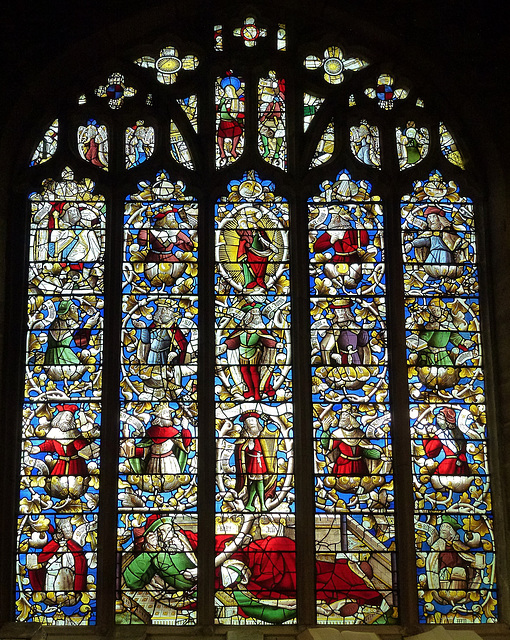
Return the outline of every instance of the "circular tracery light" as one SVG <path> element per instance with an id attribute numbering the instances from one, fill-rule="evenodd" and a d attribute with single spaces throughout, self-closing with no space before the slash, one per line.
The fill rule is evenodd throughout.
<path id="1" fill-rule="evenodd" d="M 178 72 L 181 68 L 182 64 L 180 59 L 175 56 L 165 56 L 167 57 L 162 57 L 157 60 L 156 65 L 159 70 L 164 73 L 174 73 Z"/>
<path id="2" fill-rule="evenodd" d="M 342 72 L 344 67 L 342 62 L 338 57 L 333 57 L 326 60 L 324 64 L 324 69 L 326 73 L 332 76 L 338 75 Z"/>
<path id="3" fill-rule="evenodd" d="M 244 25 L 241 30 L 241 34 L 244 39 L 248 41 L 255 41 L 259 36 L 259 30 L 256 26 L 252 25 Z"/>
<path id="4" fill-rule="evenodd" d="M 106 94 L 109 99 L 112 99 L 116 100 L 122 97 L 124 93 L 123 88 L 120 84 L 110 84 L 106 89 Z"/>

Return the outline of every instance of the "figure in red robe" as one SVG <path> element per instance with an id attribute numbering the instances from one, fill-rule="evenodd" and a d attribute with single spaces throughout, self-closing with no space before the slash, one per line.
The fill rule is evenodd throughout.
<path id="1" fill-rule="evenodd" d="M 227 589 L 238 605 L 238 612 L 242 616 L 274 624 L 282 623 L 296 617 L 295 606 L 287 607 L 279 603 L 283 600 L 296 600 L 296 552 L 294 539 L 283 536 L 270 536 L 252 541 L 231 553 L 227 551 L 236 538 L 231 535 L 217 535 L 216 540 L 216 556 L 226 553 L 228 557 L 216 567 L 215 590 Z M 128 587 L 135 590 L 144 589 L 156 574 L 173 588 L 183 591 L 183 609 L 194 609 L 196 605 L 196 558 L 197 536 L 194 532 L 178 527 L 171 517 L 154 514 L 147 519 L 145 526 L 134 527 L 134 539 L 133 558 L 124 571 L 124 578 Z M 342 602 L 339 611 L 340 615 L 353 615 L 361 605 L 380 606 L 384 597 L 371 584 L 371 566 L 366 562 L 358 563 L 354 572 L 348 559 L 339 559 L 334 562 L 316 561 L 317 600 L 330 604 Z M 273 605 L 266 600 L 275 600 Z"/>
<path id="2" fill-rule="evenodd" d="M 339 280 L 345 288 L 350 289 L 356 288 L 362 277 L 362 258 L 367 251 L 373 255 L 374 247 L 364 250 L 369 244 L 369 235 L 365 229 L 352 228 L 351 217 L 347 211 L 340 209 L 331 213 L 331 222 L 328 226 L 327 231 L 323 232 L 318 236 L 313 245 L 313 252 L 322 253 L 328 258 L 328 263 L 323 265 L 324 274 L 336 284 Z"/>
<path id="3" fill-rule="evenodd" d="M 57 461 L 49 473 L 53 476 L 85 476 L 89 475 L 85 458 L 87 458 L 86 452 L 90 453 L 90 442 L 83 437 L 77 428 L 74 414 L 79 408 L 75 405 L 59 405 L 57 408 L 58 412 L 51 422 L 51 427 L 47 434 L 46 439 L 38 446 L 32 446 L 31 453 L 45 452 L 58 455 Z M 88 447 L 87 452 L 82 451 Z"/>
<path id="4" fill-rule="evenodd" d="M 344 263 L 351 264 L 360 262 L 358 249 L 368 245 L 369 241 L 369 237 L 366 229 L 355 229 L 349 228 L 347 229 L 333 229 L 322 234 L 318 237 L 313 246 L 315 252 L 323 253 L 329 249 L 333 249 L 334 251 L 331 261 L 335 263 Z"/>
<path id="5" fill-rule="evenodd" d="M 231 555 L 224 563 L 224 569 L 217 578 L 224 576 L 233 581 L 229 586 L 223 578 L 223 586 L 232 588 L 231 594 L 238 604 L 240 614 L 245 617 L 250 617 L 274 624 L 286 622 L 297 615 L 294 607 L 287 608 L 277 602 L 281 600 L 294 600 L 296 596 L 296 555 L 295 542 L 291 538 L 282 536 L 269 536 L 258 540 L 254 540 Z M 348 559 L 339 559 L 334 562 L 316 560 L 316 599 L 329 605 L 342 601 L 338 614 L 345 616 L 355 615 L 360 605 L 380 606 L 384 597 L 370 584 L 371 566 L 365 561 L 356 566 L 357 572 L 353 571 Z M 225 546 L 232 540 L 232 536 L 217 536 L 217 553 L 224 550 Z M 271 604 L 266 601 L 275 599 L 275 603 Z"/>
<path id="6" fill-rule="evenodd" d="M 231 334 L 217 350 L 217 356 L 227 350 L 238 350 L 239 356 L 239 368 L 241 376 L 246 386 L 243 397 L 260 400 L 262 396 L 273 397 L 276 392 L 272 384 L 272 374 L 275 361 L 275 349 L 278 341 L 266 330 L 262 317 L 259 303 L 250 303 L 241 308 L 245 313 L 241 326 L 234 330 Z"/>
<path id="7" fill-rule="evenodd" d="M 271 243 L 265 230 L 257 228 L 241 228 L 236 231 L 240 238 L 237 253 L 237 258 L 242 266 L 245 287 L 248 289 L 259 287 L 267 290 L 266 275 L 269 258 L 276 253 L 276 249 Z"/>
<path id="8" fill-rule="evenodd" d="M 34 591 L 62 592 L 67 591 L 87 591 L 87 560 L 82 547 L 72 538 L 73 528 L 68 518 L 64 520 L 57 520 L 56 527 L 50 526 L 48 530 L 52 536 L 51 540 L 44 545 L 38 554 L 28 554 L 33 558 L 27 558 L 27 566 L 30 582 Z"/>
<path id="9" fill-rule="evenodd" d="M 427 458 L 437 458 L 442 452 L 445 456 L 439 463 L 433 473 L 434 475 L 455 476 L 468 476 L 472 475 L 466 456 L 466 440 L 463 433 L 456 423 L 456 413 L 451 407 L 443 407 L 438 413 L 436 417 L 436 429 L 434 435 L 428 438 L 424 438 L 423 444 Z"/>
<path id="10" fill-rule="evenodd" d="M 41 452 L 56 455 L 56 462 L 48 461 L 50 478 L 46 484 L 46 490 L 51 497 L 77 499 L 86 493 L 90 482 L 90 473 L 86 461 L 98 456 L 99 448 L 97 444 L 83 436 L 77 426 L 74 414 L 79 408 L 75 405 L 58 405 L 57 413 L 50 423 L 50 428 L 46 435 L 46 439 L 39 445 L 32 445 L 27 451 L 32 455 Z"/>
<path id="11" fill-rule="evenodd" d="M 328 452 L 327 457 L 330 463 L 331 474 L 337 477 L 345 476 L 354 477 L 361 477 L 370 475 L 370 470 L 366 460 L 377 460 L 381 458 L 382 449 L 369 441 L 355 417 L 347 411 L 341 411 L 338 417 L 338 426 L 333 432 L 325 431 L 321 437 L 321 443 L 324 450 Z"/>
<path id="12" fill-rule="evenodd" d="M 276 476 L 274 472 L 274 458 L 269 449 L 268 440 L 263 436 L 264 426 L 259 422 L 260 414 L 254 411 L 242 413 L 241 418 L 243 425 L 240 437 L 235 446 L 236 474 L 236 490 L 241 499 L 245 500 L 245 508 L 253 513 L 256 509 L 254 503 L 255 498 L 258 497 L 261 511 L 266 511 L 265 499 L 274 496 L 276 487 Z"/>
<path id="13" fill-rule="evenodd" d="M 180 257 L 174 253 L 174 250 L 180 250 L 184 252 L 192 251 L 194 246 L 192 241 L 184 231 L 178 229 L 174 214 L 178 211 L 174 208 L 159 212 L 152 217 L 154 229 L 143 229 L 138 232 L 138 244 L 142 247 L 148 247 L 148 251 L 144 261 L 150 263 L 173 262 L 180 262 Z"/>

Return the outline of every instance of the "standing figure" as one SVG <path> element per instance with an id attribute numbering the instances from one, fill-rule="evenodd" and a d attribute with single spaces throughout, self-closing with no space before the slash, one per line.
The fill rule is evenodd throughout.
<path id="1" fill-rule="evenodd" d="M 417 139 L 418 133 L 414 121 L 409 121 L 403 132 L 405 149 L 406 151 L 406 165 L 411 165 L 420 161 L 421 159 L 420 147 Z"/>
<path id="2" fill-rule="evenodd" d="M 97 120 L 89 119 L 86 127 L 80 127 L 78 139 L 81 153 L 86 160 L 95 166 L 102 168 L 107 167 L 108 163 L 108 145 L 107 130 L 105 126 L 98 126 Z"/>
<path id="3" fill-rule="evenodd" d="M 243 426 L 240 436 L 235 446 L 236 474 L 236 490 L 238 494 L 245 503 L 246 511 L 255 512 L 254 499 L 258 497 L 261 511 L 266 511 L 266 498 L 274 496 L 276 487 L 275 456 L 270 451 L 270 445 L 274 441 L 270 438 L 265 438 L 263 434 L 264 425 L 260 423 L 260 414 L 254 411 L 244 412 L 240 417 Z"/>
<path id="4" fill-rule="evenodd" d="M 259 287 L 267 290 L 266 275 L 269 258 L 277 253 L 278 249 L 272 244 L 268 237 L 267 233 L 264 229 L 249 227 L 245 221 L 241 220 L 237 232 L 239 239 L 237 258 L 242 267 L 245 289 L 252 289 Z"/>
<path id="5" fill-rule="evenodd" d="M 152 322 L 148 327 L 141 321 L 133 319 L 133 325 L 141 330 L 137 351 L 137 356 L 140 363 L 151 365 L 175 365 L 184 364 L 188 359 L 187 355 L 188 340 L 177 324 L 178 314 L 174 311 L 172 301 L 164 300 L 157 303 Z"/>
<path id="6" fill-rule="evenodd" d="M 131 438 L 124 440 L 121 445 L 121 455 L 127 458 L 130 466 L 134 473 L 143 475 L 174 476 L 184 473 L 186 467 L 191 441 L 191 433 L 187 426 L 186 417 L 182 421 L 182 430 L 178 430 L 179 419 L 173 418 L 169 405 L 161 404 L 157 408 L 151 424 L 146 430 L 144 437 L 137 443 Z M 173 478 L 163 480 L 164 490 L 169 491 L 180 483 Z M 142 478 L 142 483 L 152 485 L 149 478 L 145 483 Z"/>
<path id="7" fill-rule="evenodd" d="M 350 214 L 341 208 L 332 213 L 330 228 L 316 239 L 313 245 L 313 252 L 322 253 L 328 252 L 328 256 L 333 264 L 324 264 L 324 273 L 333 280 L 341 278 L 343 285 L 347 288 L 355 288 L 362 278 L 362 258 L 366 252 L 363 248 L 369 244 L 369 236 L 367 230 L 352 228 Z"/>
<path id="8" fill-rule="evenodd" d="M 338 427 L 332 431 L 323 432 L 321 436 L 321 443 L 324 450 L 328 452 L 327 457 L 330 463 L 330 471 L 333 476 L 338 477 L 344 476 L 359 477 L 370 475 L 372 471 L 367 464 L 367 460 L 380 460 L 382 449 L 368 440 L 359 423 L 349 411 L 341 411 L 338 416 Z"/>
<path id="9" fill-rule="evenodd" d="M 151 127 L 146 127 L 143 120 L 139 120 L 133 127 L 127 129 L 126 134 L 126 158 L 128 168 L 141 164 L 151 155 L 154 147 L 154 129 Z"/>
<path id="10" fill-rule="evenodd" d="M 217 356 L 228 350 L 237 350 L 239 354 L 240 372 L 247 389 L 243 394 L 246 399 L 251 398 L 255 400 L 260 400 L 262 396 L 273 397 L 276 392 L 272 385 L 272 366 L 275 361 L 274 356 L 277 340 L 269 333 L 265 327 L 260 309 L 261 305 L 256 303 L 250 303 L 241 308 L 245 313 L 240 327 L 234 330 L 217 349 Z"/>
<path id="11" fill-rule="evenodd" d="M 464 434 L 457 424 L 455 411 L 449 407 L 443 407 L 437 414 L 433 432 L 423 439 L 423 445 L 426 457 L 435 461 L 442 453 L 443 457 L 432 471 L 431 483 L 434 488 L 439 490 L 447 488 L 451 488 L 457 491 L 462 491 L 470 484 L 472 473 L 466 457 L 467 442 Z"/>
<path id="12" fill-rule="evenodd" d="M 465 258 L 465 253 L 469 243 L 463 239 L 451 229 L 451 225 L 443 210 L 435 206 L 429 206 L 425 210 L 426 219 L 428 230 L 422 232 L 412 241 L 405 244 L 405 250 L 408 254 L 414 246 L 417 259 L 422 262 L 424 271 L 433 279 L 437 280 L 442 278 L 457 279 L 462 273 L 462 267 L 458 266 Z"/>
<path id="13" fill-rule="evenodd" d="M 351 127 L 351 139 L 357 159 L 369 166 L 379 166 L 379 163 L 374 161 L 374 158 L 377 158 L 377 143 L 370 126 L 366 120 L 362 120 L 359 127 Z"/>
<path id="14" fill-rule="evenodd" d="M 219 122 L 217 134 L 218 145 L 220 152 L 220 163 L 225 164 L 227 160 L 227 153 L 234 161 L 238 156 L 237 148 L 244 130 L 244 95 L 242 94 L 241 83 L 239 79 L 231 75 L 227 75 L 227 77 L 222 79 L 220 85 L 222 93 L 217 106 L 219 117 Z M 231 141 L 230 150 L 224 146 L 227 139 Z"/>
<path id="15" fill-rule="evenodd" d="M 73 527 L 69 518 L 64 519 L 58 519 L 54 528 L 51 524 L 48 531 L 53 536 L 49 542 L 46 535 L 42 536 L 46 542 L 38 554 L 33 553 L 27 554 L 27 566 L 30 582 L 34 591 L 54 593 L 58 598 L 59 592 L 80 592 L 87 591 L 87 560 L 82 547 L 73 538 Z"/>
<path id="16" fill-rule="evenodd" d="M 357 324 L 354 314 L 351 310 L 352 302 L 347 299 L 340 299 L 329 307 L 334 311 L 335 316 L 321 343 L 321 356 L 323 364 L 339 366 L 371 365 L 371 352 L 368 332 Z"/>
<path id="17" fill-rule="evenodd" d="M 266 82 L 261 93 L 260 98 L 261 103 L 265 103 L 265 107 L 260 116 L 260 132 L 263 148 L 262 158 L 266 158 L 271 154 L 270 145 L 270 140 L 274 140 L 274 148 L 273 159 L 278 160 L 280 156 L 280 151 L 286 134 L 284 117 L 285 83 L 283 79 L 277 80 L 276 77 L 271 77 L 269 84 Z"/>

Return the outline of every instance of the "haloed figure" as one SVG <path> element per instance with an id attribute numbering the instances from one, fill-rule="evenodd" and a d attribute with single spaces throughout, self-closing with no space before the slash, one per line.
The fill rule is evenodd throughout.
<path id="1" fill-rule="evenodd" d="M 238 147 L 244 128 L 244 97 L 241 91 L 241 83 L 239 79 L 231 75 L 222 79 L 220 84 L 222 93 L 217 107 L 219 115 L 219 124 L 217 134 L 218 145 L 220 152 L 220 163 L 225 164 L 228 154 L 234 161 L 238 156 Z M 230 148 L 225 144 L 228 139 L 230 142 Z"/>

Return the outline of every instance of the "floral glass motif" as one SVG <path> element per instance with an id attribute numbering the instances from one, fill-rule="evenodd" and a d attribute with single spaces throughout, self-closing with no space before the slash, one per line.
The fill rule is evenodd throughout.
<path id="1" fill-rule="evenodd" d="M 476 285 L 476 254 L 474 238 L 474 213 L 471 199 L 462 196 L 457 185 L 436 171 L 423 180 L 415 181 L 413 192 L 401 200 L 404 267 L 406 330 L 409 379 L 409 406 L 411 429 L 415 503 L 417 570 L 421 622 L 447 624 L 457 622 L 484 623 L 496 620 L 496 607 L 493 533 L 489 469 L 487 463 L 487 439 L 490 435 L 490 425 L 486 424 L 478 291 Z"/>
<path id="2" fill-rule="evenodd" d="M 124 223 L 125 255 L 123 267 L 120 444 L 118 510 L 118 546 L 120 578 L 120 595 L 116 609 L 117 624 L 195 624 L 197 576 L 196 548 L 197 534 L 197 361 L 198 345 L 197 258 L 197 201 L 186 194 L 183 182 L 172 182 L 165 171 L 160 171 L 153 182 L 139 182 L 139 191 L 126 198 Z"/>
<path id="3" fill-rule="evenodd" d="M 439 125 L 440 144 L 442 152 L 449 162 L 462 169 L 465 169 L 464 159 L 456 143 L 454 138 L 449 130 L 442 121 Z"/>
<path id="4" fill-rule="evenodd" d="M 359 58 L 345 58 L 341 49 L 337 46 L 330 46 L 325 50 L 322 58 L 312 55 L 307 56 L 304 61 L 304 66 L 308 69 L 313 70 L 323 68 L 323 76 L 325 81 L 331 84 L 339 84 L 343 82 L 345 78 L 344 71 L 357 71 L 369 65 L 369 63 Z"/>
<path id="5" fill-rule="evenodd" d="M 394 78 L 387 74 L 383 74 L 378 77 L 376 88 L 369 88 L 365 89 L 365 93 L 369 98 L 373 99 L 377 98 L 379 106 L 384 110 L 388 110 L 392 109 L 395 101 L 398 100 L 405 99 L 409 92 L 403 88 L 394 88 Z"/>
<path id="6" fill-rule="evenodd" d="M 324 103 L 325 98 L 306 93 L 304 93 L 303 130 L 307 131 L 312 121 L 320 107 Z"/>
<path id="7" fill-rule="evenodd" d="M 193 169 L 195 168 L 189 147 L 184 137 L 174 121 L 172 119 L 170 125 L 170 151 L 172 156 L 175 161 L 189 169 Z"/>
<path id="8" fill-rule="evenodd" d="M 175 83 L 181 70 L 184 71 L 190 71 L 194 70 L 198 67 L 199 61 L 197 57 L 193 55 L 187 55 L 181 58 L 176 48 L 170 45 L 161 49 L 158 59 L 150 56 L 144 56 L 134 61 L 136 64 L 144 68 L 151 68 L 156 69 L 156 78 L 160 83 L 169 85 Z"/>
<path id="9" fill-rule="evenodd" d="M 65 168 L 61 180 L 45 179 L 42 190 L 30 195 L 31 217 L 29 263 L 28 325 L 22 434 L 22 449 L 18 529 L 17 592 L 17 621 L 51 624 L 86 625 L 95 623 L 96 555 L 96 534 L 99 492 L 99 457 L 101 406 L 104 235 L 105 231 L 105 202 L 102 196 L 94 194 L 94 183 L 88 179 L 75 181 L 71 169 Z"/>
<path id="10" fill-rule="evenodd" d="M 428 151 L 430 138 L 428 129 L 421 127 L 417 127 L 414 121 L 408 121 L 405 127 L 396 127 L 396 136 L 397 152 L 399 160 L 399 166 L 401 170 L 405 169 L 418 163 L 427 155 Z"/>
<path id="11" fill-rule="evenodd" d="M 334 123 L 332 120 L 325 129 L 319 141 L 310 165 L 310 168 L 319 166 L 329 161 L 334 153 L 335 145 L 335 134 Z"/>
<path id="12" fill-rule="evenodd" d="M 153 126 L 146 126 L 143 120 L 138 120 L 134 125 L 127 128 L 125 132 L 125 160 L 127 169 L 137 166 L 141 164 L 151 157 L 154 151 L 155 143 L 155 131 Z"/>
<path id="13" fill-rule="evenodd" d="M 285 98 L 285 79 L 277 77 L 276 72 L 270 71 L 268 77 L 260 79 L 258 87 L 259 132 L 258 143 L 259 152 L 266 161 L 273 165 L 286 170 L 287 156 L 286 123 Z"/>
<path id="14" fill-rule="evenodd" d="M 380 143 L 379 128 L 375 125 L 369 124 L 367 120 L 361 120 L 359 126 L 351 126 L 350 131 L 350 142 L 351 150 L 356 159 L 368 166 L 381 168 Z"/>
<path id="15" fill-rule="evenodd" d="M 121 108 L 124 103 L 125 98 L 133 97 L 136 93 L 136 89 L 132 87 L 129 87 L 124 84 L 124 76 L 119 73 L 114 73 L 108 77 L 108 84 L 104 86 L 102 85 L 95 90 L 96 95 L 102 98 L 107 98 L 110 108 L 115 109 Z"/>
<path id="16" fill-rule="evenodd" d="M 175 100 L 181 107 L 191 124 L 196 134 L 198 131 L 198 96 L 194 94 L 184 98 L 179 98 Z"/>
<path id="17" fill-rule="evenodd" d="M 395 545 L 392 458 L 386 346 L 385 295 L 383 237 L 383 212 L 380 198 L 371 194 L 371 185 L 365 181 L 355 181 L 345 172 L 339 174 L 334 182 L 322 182 L 320 194 L 308 200 L 309 215 L 313 424 L 316 478 L 315 483 L 316 507 L 315 533 L 316 545 L 316 592 L 318 622 L 323 623 L 388 623 L 396 619 Z"/>
<path id="18" fill-rule="evenodd" d="M 105 170 L 108 170 L 108 133 L 106 125 L 98 123 L 94 118 L 88 120 L 86 125 L 78 126 L 77 137 L 78 151 L 83 159 L 95 166 Z"/>
<path id="19" fill-rule="evenodd" d="M 236 37 L 241 37 L 245 45 L 250 48 L 256 46 L 258 39 L 261 38 L 266 37 L 267 33 L 267 29 L 259 28 L 256 24 L 255 18 L 247 16 L 242 27 L 238 27 L 233 30 L 233 35 Z"/>
<path id="20" fill-rule="evenodd" d="M 287 202 L 275 193 L 274 184 L 251 171 L 228 185 L 228 195 L 220 199 L 216 206 L 216 388 L 217 481 L 216 552 L 217 581 L 216 585 L 217 623 L 228 624 L 284 623 L 295 620 L 296 566 L 294 535 L 294 475 L 292 388 L 288 246 L 289 211 Z"/>
<path id="21" fill-rule="evenodd" d="M 216 167 L 220 168 L 235 162 L 242 154 L 244 149 L 245 129 L 245 81 L 237 76 L 230 70 L 224 77 L 217 77 L 215 87 L 216 121 Z"/>
<path id="22" fill-rule="evenodd" d="M 57 148 L 58 142 L 58 136 L 59 124 L 58 119 L 55 119 L 45 133 L 43 137 L 37 146 L 32 158 L 29 166 L 37 166 L 49 160 L 54 154 Z"/>

